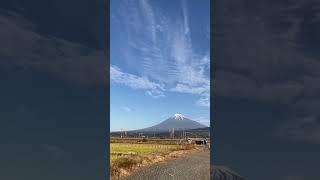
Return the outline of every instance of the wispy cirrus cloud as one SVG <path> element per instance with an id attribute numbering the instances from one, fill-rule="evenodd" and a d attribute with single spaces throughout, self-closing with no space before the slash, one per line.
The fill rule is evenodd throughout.
<path id="1" fill-rule="evenodd" d="M 206 118 L 201 116 L 202 117 L 191 118 L 194 120 L 200 123 L 205 125 L 210 126 L 210 118 Z"/>
<path id="2" fill-rule="evenodd" d="M 188 16 L 189 18 L 187 6 L 186 3 L 186 1 L 184 0 L 182 0 L 182 6 L 183 14 L 184 24 L 185 30 L 185 34 L 189 34 L 190 29 L 189 28 L 189 21 Z"/>
<path id="3" fill-rule="evenodd" d="M 129 107 L 125 106 L 121 108 L 123 109 L 123 110 L 127 112 L 131 112 L 133 110 Z"/>
<path id="4" fill-rule="evenodd" d="M 197 105 L 206 107 L 210 107 L 210 97 L 208 96 L 204 96 L 202 97 L 198 100 L 196 102 Z"/>
<path id="5" fill-rule="evenodd" d="M 149 0 L 141 0 L 136 3 L 130 1 L 124 1 L 120 13 L 128 38 L 128 47 L 125 51 L 131 55 L 125 57 L 128 64 L 132 64 L 132 61 L 142 66 L 129 67 L 135 72 L 141 76 L 131 74 L 137 79 L 147 78 L 148 83 L 161 84 L 161 88 L 155 88 L 157 92 L 147 90 L 147 94 L 157 97 L 163 97 L 166 91 L 180 93 L 184 93 L 199 97 L 199 99 L 195 104 L 208 107 L 210 103 L 209 101 L 210 81 L 209 77 L 210 65 L 209 40 L 206 36 L 206 30 L 207 24 L 204 28 L 203 38 L 205 42 L 208 41 L 208 47 L 199 50 L 196 40 L 191 38 L 192 30 L 190 27 L 187 1 L 181 1 L 180 6 L 180 11 L 175 18 L 169 17 L 160 9 L 153 6 Z M 127 12 L 132 12 L 132 16 L 127 16 Z M 128 86 L 137 89 L 133 84 Z M 146 90 L 151 88 L 142 88 Z M 132 23 L 133 20 L 137 23 Z"/>
<path id="6" fill-rule="evenodd" d="M 149 29 L 152 41 L 154 44 L 156 41 L 156 24 L 153 10 L 151 6 L 147 0 L 141 0 L 139 1 L 140 3 L 143 14 L 147 20 L 148 24 L 149 25 L 145 26 L 148 30 Z"/>
<path id="7" fill-rule="evenodd" d="M 112 66 L 110 68 L 110 75 L 111 81 L 116 82 L 114 83 L 122 84 L 134 89 L 146 90 L 146 93 L 151 96 L 154 97 L 164 97 L 163 91 L 164 89 L 163 85 L 149 80 L 148 77 L 142 77 L 128 73 L 122 72 L 118 67 Z"/>

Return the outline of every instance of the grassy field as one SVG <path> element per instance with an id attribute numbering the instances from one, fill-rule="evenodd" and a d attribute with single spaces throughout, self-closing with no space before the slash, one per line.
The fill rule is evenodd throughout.
<path id="1" fill-rule="evenodd" d="M 110 166 L 111 164 L 110 171 L 111 179 L 115 179 L 123 174 L 123 172 L 128 171 L 137 165 L 145 162 L 152 161 L 155 157 L 164 156 L 174 151 L 189 149 L 184 145 L 175 145 L 153 144 L 142 144 L 122 143 L 110 143 Z"/>

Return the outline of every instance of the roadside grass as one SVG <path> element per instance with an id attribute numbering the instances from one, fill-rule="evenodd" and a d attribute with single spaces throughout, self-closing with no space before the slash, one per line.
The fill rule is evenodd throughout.
<path id="1" fill-rule="evenodd" d="M 138 165 L 144 163 L 152 162 L 156 158 L 163 157 L 168 154 L 174 151 L 183 150 L 189 150 L 193 148 L 189 145 L 175 145 L 153 144 L 143 144 L 121 143 L 110 143 L 110 175 L 112 180 L 118 178 L 123 175 L 127 173 Z"/>

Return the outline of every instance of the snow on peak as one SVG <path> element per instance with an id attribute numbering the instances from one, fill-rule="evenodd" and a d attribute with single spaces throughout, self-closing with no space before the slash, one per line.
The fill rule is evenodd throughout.
<path id="1" fill-rule="evenodd" d="M 173 118 L 174 116 L 174 119 L 179 120 L 183 120 L 184 118 L 185 117 L 181 114 L 174 114 Z"/>

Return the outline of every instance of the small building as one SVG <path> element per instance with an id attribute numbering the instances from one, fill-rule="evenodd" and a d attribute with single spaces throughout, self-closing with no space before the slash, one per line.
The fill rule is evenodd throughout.
<path id="1" fill-rule="evenodd" d="M 188 143 L 200 145 L 207 145 L 207 140 L 204 138 L 189 138 L 187 139 Z"/>

